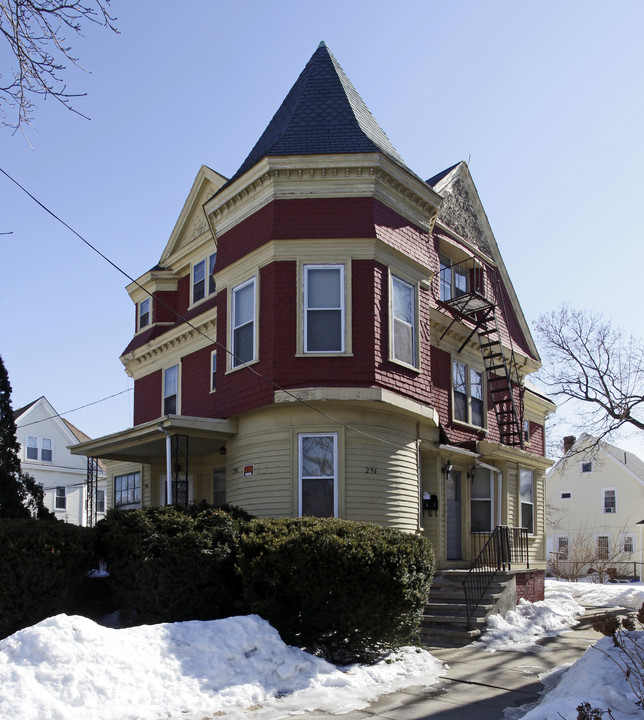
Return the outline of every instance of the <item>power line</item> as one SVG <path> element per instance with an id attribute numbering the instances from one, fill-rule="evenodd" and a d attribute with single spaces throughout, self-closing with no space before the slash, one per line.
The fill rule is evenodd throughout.
<path id="1" fill-rule="evenodd" d="M 125 393 L 132 392 L 134 388 L 127 388 L 127 389 L 113 394 L 98 400 L 87 403 L 71 410 L 60 413 L 56 413 L 47 417 L 27 423 L 21 423 L 17 425 L 22 428 L 26 427 L 50 420 L 57 417 L 64 419 L 63 416 L 108 400 L 121 395 Z"/>
<path id="2" fill-rule="evenodd" d="M 235 355 L 226 345 L 211 337 L 193 324 L 161 299 L 156 297 L 123 269 L 105 255 L 87 240 L 77 231 L 46 206 L 0 166 L 0 171 L 48 214 L 65 227 L 126 278 L 162 306 L 168 310 L 197 333 L 219 348 L 236 361 L 236 367 L 242 366 L 248 369 L 258 377 L 266 381 L 276 389 L 283 392 L 296 401 L 346 429 L 351 430 L 367 438 L 401 449 L 407 449 L 407 446 L 373 435 L 346 423 L 330 415 L 319 408 L 302 399 L 270 378 L 261 373 L 252 365 L 247 364 Z M 416 439 L 412 434 L 408 435 Z"/>

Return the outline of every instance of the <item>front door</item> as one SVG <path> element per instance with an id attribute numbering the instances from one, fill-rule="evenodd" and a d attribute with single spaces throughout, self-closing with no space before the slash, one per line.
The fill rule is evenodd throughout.
<path id="1" fill-rule="evenodd" d="M 458 560 L 462 559 L 461 514 L 461 471 L 457 470 L 452 470 L 447 474 L 446 485 L 446 530 L 447 534 L 446 543 L 446 560 Z"/>

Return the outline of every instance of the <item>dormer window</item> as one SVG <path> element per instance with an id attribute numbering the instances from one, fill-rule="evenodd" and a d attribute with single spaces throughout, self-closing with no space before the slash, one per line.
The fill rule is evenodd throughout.
<path id="1" fill-rule="evenodd" d="M 193 266 L 192 277 L 192 302 L 193 304 L 201 300 L 205 297 L 214 293 L 216 288 L 213 275 L 216 259 L 216 253 L 213 253 L 207 258 L 197 263 Z"/>
<path id="2" fill-rule="evenodd" d="M 139 330 L 145 327 L 150 324 L 150 298 L 147 298 L 139 303 Z"/>

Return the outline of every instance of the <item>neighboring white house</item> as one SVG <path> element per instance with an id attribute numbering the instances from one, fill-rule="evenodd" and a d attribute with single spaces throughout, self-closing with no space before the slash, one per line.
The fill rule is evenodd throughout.
<path id="1" fill-rule="evenodd" d="M 566 455 L 546 475 L 546 493 L 547 517 L 546 540 L 547 552 L 553 568 L 558 557 L 560 571 L 575 570 L 585 574 L 591 565 L 597 569 L 616 567 L 621 574 L 643 576 L 644 548 L 642 532 L 644 525 L 644 462 L 634 454 L 584 434 L 577 440 L 568 438 Z"/>
<path id="2" fill-rule="evenodd" d="M 86 502 L 87 459 L 70 454 L 68 446 L 91 439 L 58 414 L 44 396 L 14 412 L 18 441 L 20 445 L 20 460 L 22 469 L 36 479 L 45 488 L 45 504 L 60 520 L 79 525 L 88 525 Z M 103 466 L 99 463 L 95 502 L 96 520 L 105 517 L 106 477 Z"/>

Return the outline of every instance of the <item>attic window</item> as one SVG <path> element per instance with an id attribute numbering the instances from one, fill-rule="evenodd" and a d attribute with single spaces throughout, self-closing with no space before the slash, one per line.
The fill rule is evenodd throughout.
<path id="1" fill-rule="evenodd" d="M 584 473 L 591 473 L 592 471 L 592 461 L 587 461 L 589 462 L 582 462 L 581 465 L 581 472 Z"/>
<path id="2" fill-rule="evenodd" d="M 562 491 L 561 494 L 561 499 L 571 499 L 572 497 L 572 493 L 569 491 Z"/>

